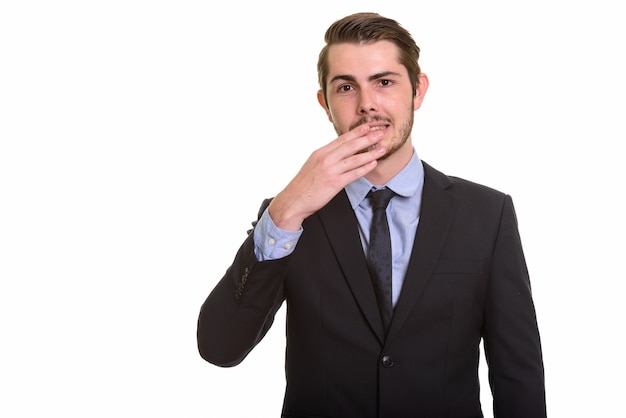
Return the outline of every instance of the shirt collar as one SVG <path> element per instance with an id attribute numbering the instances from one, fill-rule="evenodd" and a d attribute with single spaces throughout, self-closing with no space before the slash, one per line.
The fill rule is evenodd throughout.
<path id="1" fill-rule="evenodd" d="M 414 150 L 411 158 L 407 165 L 384 186 L 391 189 L 398 195 L 405 197 L 413 196 L 417 191 L 420 183 L 424 175 L 424 171 L 422 163 Z M 376 188 L 364 177 L 362 177 L 344 187 L 352 207 L 354 209 L 360 204 L 372 188 Z"/>

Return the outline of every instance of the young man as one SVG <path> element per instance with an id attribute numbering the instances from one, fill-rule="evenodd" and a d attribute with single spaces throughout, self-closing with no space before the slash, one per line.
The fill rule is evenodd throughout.
<path id="1" fill-rule="evenodd" d="M 221 366 L 236 366 L 265 335 L 284 300 L 287 304 L 286 391 L 282 417 L 481 417 L 478 374 L 480 342 L 483 338 L 496 417 L 546 417 L 541 347 L 528 276 L 511 198 L 493 189 L 442 174 L 418 158 L 411 140 L 414 111 L 420 108 L 429 82 L 418 66 L 419 49 L 409 33 L 395 21 L 376 14 L 362 13 L 341 18 L 328 29 L 318 63 L 320 89 L 318 97 L 339 137 L 311 154 L 293 180 L 271 200 L 264 201 L 254 226 L 229 269 L 202 306 L 198 322 L 198 346 L 203 359 Z M 388 205 L 375 215 L 369 190 L 392 190 Z M 379 249 L 379 232 L 388 228 L 391 250 Z M 380 280 L 388 287 L 380 291 Z"/>

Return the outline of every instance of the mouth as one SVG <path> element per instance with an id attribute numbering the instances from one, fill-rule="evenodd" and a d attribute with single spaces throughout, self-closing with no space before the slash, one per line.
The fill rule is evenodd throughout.
<path id="1" fill-rule="evenodd" d="M 387 124 L 379 124 L 375 125 L 370 125 L 370 131 L 376 131 L 383 130 L 389 127 L 389 125 Z"/>

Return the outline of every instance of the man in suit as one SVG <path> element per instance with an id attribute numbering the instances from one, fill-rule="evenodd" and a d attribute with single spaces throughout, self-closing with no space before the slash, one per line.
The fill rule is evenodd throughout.
<path id="1" fill-rule="evenodd" d="M 203 304 L 199 315 L 197 339 L 201 357 L 214 364 L 227 367 L 239 364 L 265 335 L 284 300 L 287 305 L 286 389 L 282 417 L 482 417 L 478 373 L 480 340 L 484 345 L 496 417 L 536 418 L 546 416 L 542 352 L 530 285 L 511 197 L 496 190 L 458 178 L 448 177 L 419 159 L 411 141 L 414 112 L 421 107 L 429 82 L 418 66 L 419 49 L 409 33 L 395 21 L 372 13 L 358 13 L 336 21 L 327 31 L 318 64 L 320 90 L 317 97 L 339 137 L 313 153 L 292 180 L 278 195 L 263 202 L 258 218 L 227 271 Z M 389 221 L 375 218 L 370 191 L 391 190 L 389 204 L 382 211 Z M 376 250 L 383 257 L 371 253 L 382 239 L 377 236 L 388 227 L 391 243 L 391 259 L 386 249 Z M 380 267 L 379 260 L 391 262 Z"/>

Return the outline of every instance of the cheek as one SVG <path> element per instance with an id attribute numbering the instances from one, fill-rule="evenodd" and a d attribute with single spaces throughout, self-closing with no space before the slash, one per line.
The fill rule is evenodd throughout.
<path id="1" fill-rule="evenodd" d="M 354 96 L 346 96 L 338 97 L 334 96 L 334 97 L 329 98 L 329 108 L 334 117 L 341 117 L 342 115 L 351 114 L 354 112 L 357 105 L 355 102 Z"/>
<path id="2" fill-rule="evenodd" d="M 350 125 L 351 118 L 351 114 L 349 115 L 345 108 L 333 106 L 328 112 L 329 119 L 336 127 L 346 131 L 349 129 L 345 129 Z"/>

